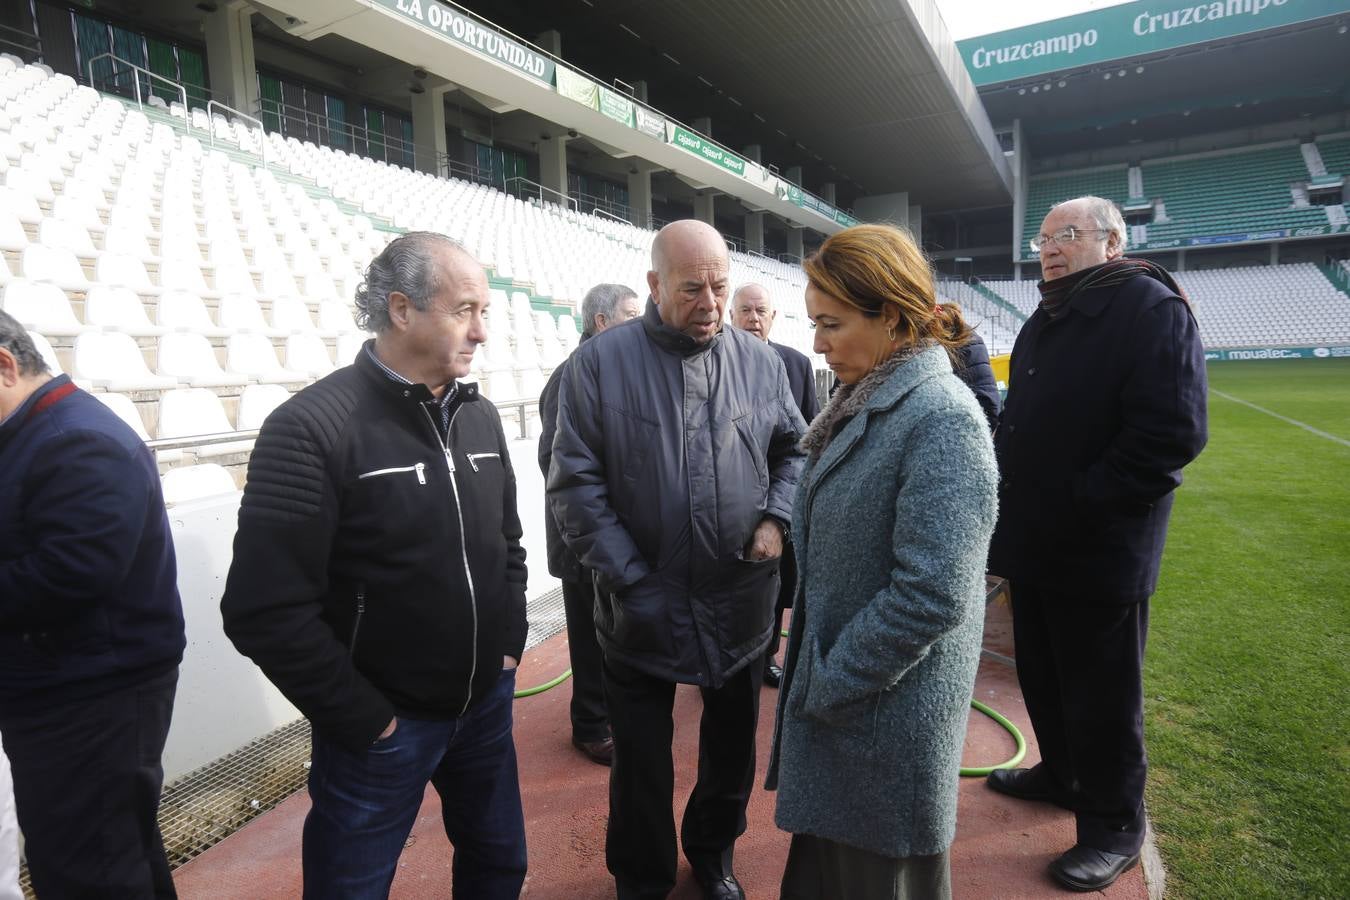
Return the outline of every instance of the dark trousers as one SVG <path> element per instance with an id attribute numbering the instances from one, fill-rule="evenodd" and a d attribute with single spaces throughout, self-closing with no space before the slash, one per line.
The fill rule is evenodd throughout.
<path id="1" fill-rule="evenodd" d="M 809 834 L 793 834 L 781 886 L 780 900 L 838 900 L 842 898 L 884 898 L 888 900 L 949 900 L 952 896 L 948 850 L 936 855 L 893 858 Z"/>
<path id="2" fill-rule="evenodd" d="M 779 566 L 780 590 L 775 608 L 774 627 L 771 639 L 766 652 L 766 664 L 772 662 L 780 647 L 784 613 L 791 608 L 794 600 L 797 577 L 797 570 L 792 543 L 786 543 L 784 547 Z"/>
<path id="3" fill-rule="evenodd" d="M 1100 605 L 1087 598 L 1025 582 L 1011 583 L 1016 663 L 1019 681 L 1047 773 L 1077 819 L 1077 842 L 1104 851 L 1132 854 L 1142 846 L 1144 831 L 1144 792 L 1147 762 L 1144 740 L 1142 670 L 1148 623 L 1148 604 Z"/>
<path id="4" fill-rule="evenodd" d="M 170 723 L 178 675 L 177 668 L 135 685 L 78 702 L 55 703 L 28 714 L 8 714 L 0 719 L 0 734 L 11 763 L 18 823 L 25 837 L 25 852 L 35 892 L 40 898 L 176 898 L 157 819 L 163 776 L 161 758 Z"/>
<path id="5" fill-rule="evenodd" d="M 596 632 L 594 617 L 595 593 L 591 582 L 580 583 L 564 579 L 562 585 L 572 676 L 572 696 L 570 711 L 573 739 L 583 742 L 599 741 L 611 736 L 605 705 L 603 682 L 603 658 Z"/>
<path id="6" fill-rule="evenodd" d="M 314 732 L 309 787 L 312 806 L 304 824 L 302 856 L 306 900 L 372 900 L 387 897 L 399 859 L 430 782 L 441 797 L 443 825 L 454 850 L 452 874 L 454 896 L 487 900 L 513 900 L 520 894 L 526 871 L 526 841 L 512 728 L 512 698 L 515 685 L 514 670 L 505 670 L 493 692 L 463 716 L 451 721 L 400 719 L 393 734 L 358 753 L 332 744 Z"/>
<path id="7" fill-rule="evenodd" d="M 610 782 L 610 807 L 605 860 L 617 883 L 619 899 L 666 897 L 675 884 L 677 869 L 675 826 L 672 811 L 674 776 L 672 753 L 674 684 L 605 658 L 605 689 L 615 746 Z M 730 872 L 733 844 L 746 828 L 745 810 L 752 790 L 756 760 L 755 744 L 762 662 L 752 662 L 718 689 L 703 688 L 697 781 L 684 813 L 680 838 L 686 856 L 693 865 Z"/>

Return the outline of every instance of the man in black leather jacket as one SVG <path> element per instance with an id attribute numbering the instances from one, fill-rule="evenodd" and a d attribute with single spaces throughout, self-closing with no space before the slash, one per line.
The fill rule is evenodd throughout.
<path id="1" fill-rule="evenodd" d="M 440 235 L 414 232 L 396 239 L 372 262 L 356 298 L 360 323 L 376 333 L 353 362 L 296 395 L 267 417 L 251 458 L 222 610 L 226 633 L 313 723 L 313 752 L 303 850 L 306 899 L 386 893 L 429 780 L 441 795 L 447 835 L 455 848 L 454 889 L 457 896 L 510 899 L 519 895 L 526 868 L 525 839 L 511 721 L 514 673 L 526 640 L 524 554 L 508 449 L 496 408 L 462 379 L 486 333 L 483 317 L 490 299 L 483 269 L 462 248 Z"/>

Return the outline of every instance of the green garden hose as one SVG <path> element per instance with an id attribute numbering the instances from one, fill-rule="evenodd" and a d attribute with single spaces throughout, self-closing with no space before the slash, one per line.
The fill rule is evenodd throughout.
<path id="1" fill-rule="evenodd" d="M 531 687 L 519 689 L 514 693 L 514 698 L 519 699 L 529 697 L 545 692 L 563 683 L 572 676 L 572 669 L 569 668 L 560 675 L 549 681 Z"/>
<path id="2" fill-rule="evenodd" d="M 996 769 L 1012 768 L 1018 765 L 1025 756 L 1027 747 L 1025 739 L 1017 727 L 1008 719 L 990 707 L 972 698 L 970 706 L 991 718 L 1011 734 L 1016 743 L 1016 750 L 1013 756 L 1005 762 L 991 766 L 981 767 L 962 767 L 959 771 L 960 776 L 967 777 L 981 777 L 986 776 Z"/>
<path id="3" fill-rule="evenodd" d="M 975 709 L 991 718 L 1009 732 L 1016 742 L 1016 750 L 1013 756 L 1005 762 L 993 766 L 961 768 L 959 774 L 964 777 L 981 777 L 986 776 L 996 769 L 1014 767 L 1023 760 L 1026 752 L 1026 743 L 1024 737 L 1013 723 L 993 709 L 977 700 L 971 699 L 971 706 Z M 534 686 L 517 690 L 514 695 L 516 700 L 540 694 L 560 685 L 572 676 L 572 670 L 569 668 L 554 679 Z"/>

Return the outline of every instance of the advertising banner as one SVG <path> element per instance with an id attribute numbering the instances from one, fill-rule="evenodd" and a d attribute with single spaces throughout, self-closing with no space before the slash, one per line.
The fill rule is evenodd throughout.
<path id="1" fill-rule="evenodd" d="M 551 59 L 486 25 L 465 15 L 456 9 L 433 0 L 367 0 L 371 5 L 389 10 L 409 21 L 481 56 L 496 60 L 523 75 L 547 84 L 553 84 L 555 64 Z"/>
<path id="2" fill-rule="evenodd" d="M 631 128 L 635 126 L 635 118 L 634 114 L 635 106 L 631 99 L 624 95 L 613 91 L 601 85 L 599 89 L 599 111 L 606 116 Z"/>
<path id="3" fill-rule="evenodd" d="M 1310 358 L 1317 359 L 1350 358 L 1350 346 L 1319 346 L 1315 347 L 1244 348 L 1240 349 L 1205 349 L 1205 361 L 1244 361 L 1274 359 L 1297 359 Z"/>
<path id="4" fill-rule="evenodd" d="M 637 106 L 635 110 L 636 129 L 649 136 L 659 139 L 666 139 L 667 122 L 664 118 L 643 107 Z"/>
<path id="5" fill-rule="evenodd" d="M 1163 0 L 1139 1 L 956 42 L 974 83 L 981 86 L 1157 52 L 1346 13 L 1345 0 Z"/>
<path id="6" fill-rule="evenodd" d="M 697 134 L 673 123 L 668 126 L 669 142 L 678 146 L 689 152 L 699 155 L 737 175 L 744 175 L 745 165 L 743 160 Z"/>
<path id="7" fill-rule="evenodd" d="M 600 88 L 598 84 L 583 76 L 565 67 L 558 67 L 555 75 L 557 91 L 561 95 L 591 109 L 599 109 Z"/>

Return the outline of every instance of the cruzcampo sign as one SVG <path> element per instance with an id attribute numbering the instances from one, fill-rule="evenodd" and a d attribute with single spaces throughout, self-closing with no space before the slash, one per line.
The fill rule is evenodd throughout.
<path id="1" fill-rule="evenodd" d="M 555 64 L 552 59 L 505 35 L 488 25 L 467 16 L 458 9 L 433 0 L 366 0 L 370 5 L 386 9 L 413 23 L 479 55 L 496 61 L 530 78 L 552 85 L 554 80 Z"/>
<path id="2" fill-rule="evenodd" d="M 979 86 L 1042 75 L 1113 60 L 1122 59 L 1350 12 L 1350 0 L 1154 0 L 1138 1 L 961 41 L 956 43 L 974 83 Z"/>

